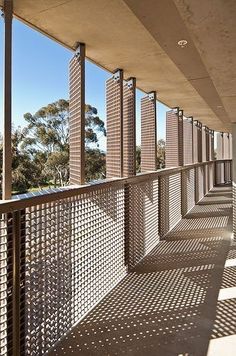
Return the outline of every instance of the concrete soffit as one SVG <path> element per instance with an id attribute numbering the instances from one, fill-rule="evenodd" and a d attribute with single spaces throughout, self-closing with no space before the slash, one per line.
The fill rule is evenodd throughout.
<path id="1" fill-rule="evenodd" d="M 117 68 L 122 68 L 126 78 L 133 76 L 137 78 L 137 87 L 146 92 L 154 91 L 158 92 L 158 100 L 171 107 L 179 106 L 184 109 L 185 116 L 192 116 L 214 130 L 223 131 L 231 131 L 231 121 L 236 120 L 233 114 L 236 107 L 236 40 L 235 36 L 236 2 L 232 0 L 215 0 L 216 4 L 212 9 L 212 1 L 206 0 L 197 2 L 193 0 L 151 0 L 147 2 L 142 0 L 91 0 L 85 1 L 67 0 L 14 0 L 14 13 L 15 17 L 61 44 L 69 49 L 74 49 L 75 42 L 85 42 L 87 49 L 87 57 L 100 66 L 112 72 Z M 180 39 L 187 39 L 187 46 L 182 48 L 177 44 Z M 225 28 L 225 33 L 221 35 L 222 25 L 223 20 Z M 209 36 L 212 30 L 215 35 Z M 0 7 L 4 1 L 0 0 Z"/>

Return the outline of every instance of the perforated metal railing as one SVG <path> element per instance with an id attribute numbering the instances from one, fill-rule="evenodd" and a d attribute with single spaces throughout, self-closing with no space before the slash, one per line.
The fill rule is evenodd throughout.
<path id="1" fill-rule="evenodd" d="M 232 181 L 232 167 L 231 160 L 216 160 L 215 163 L 216 175 L 215 173 L 216 184 L 224 184 Z"/>
<path id="2" fill-rule="evenodd" d="M 25 355 L 38 356 L 43 355 L 50 349 L 102 298 L 123 278 L 129 268 L 134 267 L 194 205 L 213 185 L 213 180 L 218 181 L 218 164 L 223 164 L 225 172 L 230 175 L 230 160 L 213 163 L 207 162 L 143 174 L 133 177 L 104 182 L 87 186 L 76 187 L 47 192 L 34 196 L 23 196 L 16 200 L 0 203 L 1 278 L 0 283 L 1 302 L 0 355 Z"/>

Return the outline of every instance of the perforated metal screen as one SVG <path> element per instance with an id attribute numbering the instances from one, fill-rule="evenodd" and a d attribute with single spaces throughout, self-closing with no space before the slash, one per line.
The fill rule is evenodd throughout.
<path id="1" fill-rule="evenodd" d="M 158 190 L 159 186 L 158 179 L 152 181 L 139 183 L 140 184 L 131 184 L 129 188 L 129 263 L 131 267 L 134 267 L 159 241 L 159 195 Z"/>
<path id="2" fill-rule="evenodd" d="M 216 135 L 217 139 L 216 156 L 217 160 L 220 160 L 224 158 L 223 149 L 223 134 L 219 132 L 218 131 Z"/>
<path id="3" fill-rule="evenodd" d="M 26 226 L 25 231 L 26 240 L 25 253 L 26 258 L 25 265 L 26 274 L 25 279 L 26 329 L 26 355 L 42 355 L 64 335 L 71 327 L 75 323 L 124 276 L 126 269 L 124 261 L 124 188 L 113 188 L 99 189 L 95 191 L 70 198 L 57 201 L 52 203 L 28 208 L 25 215 Z"/>
<path id="4" fill-rule="evenodd" d="M 70 94 L 69 109 L 70 113 L 69 124 L 70 133 L 69 137 L 70 149 L 70 184 L 80 184 L 84 183 L 84 166 L 85 162 L 84 153 L 85 121 L 85 54 L 85 50 L 84 45 L 80 45 L 79 50 L 79 54 L 73 57 L 70 62 L 69 67 L 69 86 Z"/>
<path id="5" fill-rule="evenodd" d="M 232 159 L 232 134 L 229 134 L 229 159 Z"/>
<path id="6" fill-rule="evenodd" d="M 1 256 L 1 262 L 0 271 L 1 275 L 0 284 L 1 302 L 0 315 L 0 355 L 3 356 L 7 355 L 7 302 L 8 288 L 7 277 L 9 268 L 7 263 L 8 243 L 7 243 L 9 238 L 8 223 L 12 228 L 12 221 L 8 221 L 7 214 L 1 214 L 0 225 L 0 234 Z"/>
<path id="7" fill-rule="evenodd" d="M 135 101 L 136 83 L 135 79 L 131 79 L 127 81 L 124 81 L 123 92 L 123 175 L 128 177 L 135 175 L 136 171 L 136 137 L 135 132 L 136 128 L 135 121 L 136 116 L 135 113 L 136 110 L 135 105 Z"/>
<path id="8" fill-rule="evenodd" d="M 230 155 L 230 146 L 229 148 L 230 144 L 229 135 L 228 133 L 224 133 L 223 136 L 223 155 L 224 157 L 222 158 L 227 159 L 231 158 L 229 157 Z"/>
<path id="9" fill-rule="evenodd" d="M 182 172 L 182 215 L 186 215 L 193 207 L 195 204 L 195 172 L 194 168 Z"/>
<path id="10" fill-rule="evenodd" d="M 106 178 L 119 177 L 123 177 L 123 75 L 122 71 L 117 71 L 111 78 L 106 81 L 106 106 L 107 128 L 107 143 L 106 166 Z"/>
<path id="11" fill-rule="evenodd" d="M 231 164 L 229 161 L 227 162 L 225 162 L 224 169 L 224 175 L 225 183 L 230 183 L 232 180 Z"/>
<path id="12" fill-rule="evenodd" d="M 170 229 L 172 229 L 181 218 L 182 217 L 181 212 L 182 214 L 181 203 L 181 173 L 174 174 L 173 175 L 160 177 L 160 206 L 159 204 L 160 212 L 159 210 L 160 218 L 160 223 L 159 227 L 160 231 L 160 235 L 161 237 L 165 236 Z"/>
<path id="13" fill-rule="evenodd" d="M 213 185 L 214 164 L 210 163 L 197 167 L 190 167 L 180 171 L 172 170 L 165 172 L 143 175 L 120 181 L 99 184 L 76 190 L 68 196 L 66 191 L 56 194 L 46 203 L 48 195 L 43 199 L 44 203 L 33 204 L 34 198 L 26 200 L 17 211 L 15 206 L 1 215 L 0 226 L 1 258 L 1 306 L 0 337 L 1 341 L 0 356 L 12 355 L 14 342 L 13 335 L 13 321 L 16 314 L 16 301 L 19 309 L 20 349 L 19 355 L 42 356 L 82 318 L 102 298 L 120 281 L 127 272 L 128 267 L 133 268 L 159 241 L 159 237 L 165 236 L 194 205 L 194 195 L 197 202 L 203 197 L 204 189 L 208 191 Z M 13 271 L 17 265 L 14 259 L 18 247 L 19 249 L 19 271 L 14 275 Z M 230 162 L 216 162 L 216 166 L 223 164 L 228 169 Z M 17 275 L 19 279 L 19 286 L 15 285 Z"/>
<path id="14" fill-rule="evenodd" d="M 224 162 L 216 162 L 216 184 L 224 184 L 225 180 L 224 173 Z"/>
<path id="15" fill-rule="evenodd" d="M 198 128 L 195 122 L 193 125 L 193 163 L 197 163 L 198 161 L 198 145 L 199 147 L 198 140 Z"/>
<path id="16" fill-rule="evenodd" d="M 202 162 L 205 162 L 207 159 L 207 151 L 206 144 L 207 142 L 206 129 L 204 126 L 202 129 L 202 141 L 201 143 L 202 147 L 201 145 L 202 149 Z"/>
<path id="17" fill-rule="evenodd" d="M 179 124 L 178 130 L 179 144 L 179 165 L 181 166 L 185 165 L 184 160 L 184 134 L 183 117 L 183 110 L 179 110 L 178 117 L 179 115 L 179 120 L 178 118 Z"/>
<path id="18" fill-rule="evenodd" d="M 194 163 L 193 162 L 193 123 L 192 119 L 183 119 L 183 164 L 185 165 Z"/>
<path id="19" fill-rule="evenodd" d="M 197 122 L 198 136 L 198 162 L 202 162 L 203 161 L 202 156 L 202 124 L 199 122 Z"/>
<path id="20" fill-rule="evenodd" d="M 208 165 L 205 165 L 204 168 L 204 195 L 208 193 L 209 189 L 209 169 Z"/>
<path id="21" fill-rule="evenodd" d="M 203 198 L 204 194 L 204 167 L 200 166 L 201 167 L 197 167 L 195 171 L 195 185 L 196 193 L 195 197 L 196 197 L 195 201 L 197 202 Z"/>
<path id="22" fill-rule="evenodd" d="M 212 160 L 214 160 L 214 131 L 212 130 L 210 130 L 209 135 L 209 158 L 210 162 Z"/>
<path id="23" fill-rule="evenodd" d="M 223 161 L 216 161 L 215 164 L 215 181 L 217 185 L 220 184 L 227 184 L 232 182 L 232 164 L 230 160 L 224 160 L 226 161 L 221 160 Z"/>
<path id="24" fill-rule="evenodd" d="M 206 161 L 209 161 L 210 152 L 209 137 L 209 130 L 206 126 Z"/>
<path id="25" fill-rule="evenodd" d="M 214 184 L 214 164 L 212 163 L 210 164 L 209 165 L 209 190 L 211 190 L 213 188 Z"/>
<path id="26" fill-rule="evenodd" d="M 179 166 L 179 134 L 178 136 L 179 128 L 179 121 L 178 114 L 177 110 L 171 110 L 166 113 L 166 139 L 165 160 L 165 164 L 166 168 L 175 167 Z"/>
<path id="27" fill-rule="evenodd" d="M 152 171 L 156 170 L 157 164 L 157 154 L 156 119 L 156 97 L 155 93 L 151 93 L 145 97 L 141 99 L 141 171 L 144 172 Z"/>

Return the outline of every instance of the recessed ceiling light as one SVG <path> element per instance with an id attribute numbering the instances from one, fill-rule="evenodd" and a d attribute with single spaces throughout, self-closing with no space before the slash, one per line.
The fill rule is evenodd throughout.
<path id="1" fill-rule="evenodd" d="M 178 41 L 178 45 L 182 48 L 184 48 L 187 44 L 188 43 L 187 40 L 183 39 Z"/>
<path id="2" fill-rule="evenodd" d="M 218 105 L 217 108 L 222 108 L 222 106 L 220 105 Z"/>

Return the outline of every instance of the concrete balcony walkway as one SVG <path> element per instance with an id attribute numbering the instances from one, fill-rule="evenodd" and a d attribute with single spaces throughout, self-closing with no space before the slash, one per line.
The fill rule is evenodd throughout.
<path id="1" fill-rule="evenodd" d="M 167 356 L 171 355 L 186 356 L 194 355 L 201 356 L 235 356 L 236 344 L 236 245 L 232 240 L 231 187 L 217 187 L 212 190 L 172 231 L 165 240 L 161 241 L 122 281 L 62 340 L 50 355 L 64 355 L 103 356 L 124 355 Z"/>

